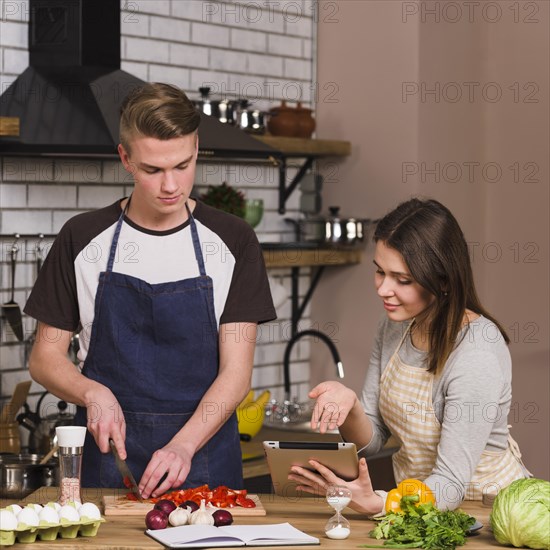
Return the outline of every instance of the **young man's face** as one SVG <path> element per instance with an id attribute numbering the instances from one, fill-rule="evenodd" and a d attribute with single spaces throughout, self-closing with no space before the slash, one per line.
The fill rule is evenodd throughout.
<path id="1" fill-rule="evenodd" d="M 136 208 L 141 215 L 158 222 L 162 220 L 167 221 L 178 218 L 185 209 L 185 203 L 189 197 L 194 183 L 198 148 L 198 138 L 196 132 L 182 137 L 165 140 L 147 137 L 139 137 L 132 140 L 129 146 L 131 150 L 127 151 L 119 144 L 119 152 L 123 166 L 134 176 L 135 186 L 132 196 L 132 207 Z"/>

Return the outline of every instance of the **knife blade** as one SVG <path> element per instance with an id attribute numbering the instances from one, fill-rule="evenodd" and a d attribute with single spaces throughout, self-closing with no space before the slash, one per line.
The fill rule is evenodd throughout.
<path id="1" fill-rule="evenodd" d="M 109 443 L 110 447 L 115 459 L 115 462 L 118 470 L 123 478 L 124 485 L 129 488 L 131 492 L 135 495 L 139 502 L 143 502 L 143 498 L 142 498 L 140 493 L 136 482 L 128 466 L 125 461 L 121 459 L 119 455 L 113 440 L 110 438 Z"/>

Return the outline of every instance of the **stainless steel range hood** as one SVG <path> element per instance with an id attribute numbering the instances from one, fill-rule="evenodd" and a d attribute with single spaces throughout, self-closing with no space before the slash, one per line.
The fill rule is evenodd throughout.
<path id="1" fill-rule="evenodd" d="M 118 139 L 120 107 L 127 94 L 133 89 L 144 84 L 142 80 L 120 69 L 120 5 L 118 0 L 30 0 L 29 31 L 30 65 L 0 97 L 0 117 L 12 117 L 19 122 L 18 135 L 0 137 L 0 151 L 5 154 L 21 155 L 84 156 L 115 156 Z M 256 140 L 239 129 L 222 123 L 203 114 L 199 131 L 200 155 L 207 156 L 265 158 L 279 155 L 278 151 Z"/>

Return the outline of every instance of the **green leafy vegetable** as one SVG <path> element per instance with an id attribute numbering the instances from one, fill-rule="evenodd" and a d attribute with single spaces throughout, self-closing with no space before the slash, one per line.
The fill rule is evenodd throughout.
<path id="1" fill-rule="evenodd" d="M 460 511 L 440 511 L 431 503 L 422 504 L 417 506 L 402 500 L 401 505 L 402 513 L 391 513 L 385 516 L 371 532 L 369 536 L 379 539 L 385 539 L 383 548 L 414 548 L 437 549 L 453 549 L 465 543 L 467 530 L 475 523 L 475 518 Z M 367 548 L 374 548 L 377 546 L 363 545 Z"/>
<path id="2" fill-rule="evenodd" d="M 500 491 L 495 499 L 490 518 L 490 522 L 495 538 L 499 543 L 518 547 L 525 546 L 535 549 L 550 549 L 550 482 L 540 479 L 528 478 L 514 481 L 507 487 Z"/>
<path id="3" fill-rule="evenodd" d="M 201 194 L 201 199 L 204 203 L 216 208 L 243 218 L 245 213 L 245 198 L 243 193 L 223 182 L 221 185 L 210 185 L 205 193 Z"/>

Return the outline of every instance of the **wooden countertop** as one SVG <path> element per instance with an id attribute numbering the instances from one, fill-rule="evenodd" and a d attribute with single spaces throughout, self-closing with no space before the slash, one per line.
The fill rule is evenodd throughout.
<path id="1" fill-rule="evenodd" d="M 260 499 L 267 511 L 267 516 L 261 517 L 236 518 L 236 522 L 243 524 L 273 524 L 287 522 L 310 535 L 320 539 L 320 547 L 335 550 L 355 549 L 361 544 L 376 544 L 380 543 L 367 535 L 375 523 L 348 509 L 344 513 L 351 525 L 351 536 L 345 540 L 329 540 L 324 533 L 324 526 L 333 512 L 323 499 L 301 497 L 297 498 L 285 498 L 272 495 L 260 495 Z M 40 550 L 41 548 L 71 550 L 91 549 L 126 550 L 159 549 L 163 547 L 145 534 L 144 518 L 138 517 L 119 517 L 109 516 L 106 522 L 102 524 L 96 537 L 87 538 L 81 537 L 74 539 L 58 539 L 54 542 L 42 542 L 38 540 L 31 545 L 17 543 L 13 546 L 14 550 Z M 479 502 L 466 502 L 461 508 L 472 515 L 484 525 L 478 534 L 469 538 L 464 550 L 486 550 L 490 548 L 503 548 L 494 539 L 488 527 L 489 507 L 484 506 Z M 23 501 L 29 503 L 34 502 L 43 503 L 57 498 L 58 488 L 41 488 Z M 83 500 L 99 502 L 102 494 L 113 494 L 115 490 L 105 489 L 83 489 Z M 303 546 L 288 546 L 284 548 L 299 549 Z"/>

